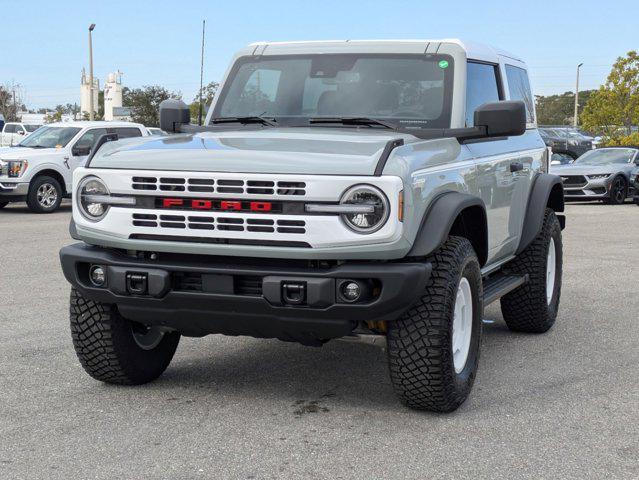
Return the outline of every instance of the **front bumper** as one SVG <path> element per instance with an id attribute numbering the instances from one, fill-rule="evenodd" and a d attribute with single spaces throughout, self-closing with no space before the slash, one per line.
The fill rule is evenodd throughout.
<path id="1" fill-rule="evenodd" d="M 0 179 L 0 199 L 5 201 L 10 200 L 17 201 L 26 197 L 28 193 L 29 187 L 29 183 L 21 182 L 13 182 L 2 179 Z"/>
<path id="2" fill-rule="evenodd" d="M 60 255 L 64 275 L 70 283 L 89 299 L 115 305 L 125 318 L 149 325 L 160 325 L 172 328 L 189 337 L 217 333 L 294 341 L 309 345 L 319 345 L 327 340 L 348 335 L 363 321 L 395 320 L 421 295 L 430 276 L 432 267 L 427 263 L 375 262 L 353 262 L 325 268 L 305 266 L 289 261 L 260 261 L 253 259 L 160 254 L 157 260 L 142 259 L 111 250 L 78 243 L 62 248 Z M 340 299 L 338 286 L 346 279 L 360 281 L 374 286 L 369 297 L 360 303 L 346 303 Z M 285 286 L 292 283 L 305 285 L 305 301 L 301 304 L 289 304 L 284 297 Z M 91 285 L 88 274 L 91 265 L 106 266 L 107 282 L 105 288 Z M 147 276 L 147 287 L 144 294 L 132 294 L 127 278 L 134 274 Z"/>

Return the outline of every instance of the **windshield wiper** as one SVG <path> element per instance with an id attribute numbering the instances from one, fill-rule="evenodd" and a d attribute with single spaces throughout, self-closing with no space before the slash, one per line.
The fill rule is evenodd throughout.
<path id="1" fill-rule="evenodd" d="M 381 126 L 390 129 L 397 129 L 396 125 L 378 119 L 365 117 L 316 117 L 308 119 L 310 124 L 332 124 L 372 126 Z"/>
<path id="2" fill-rule="evenodd" d="M 212 124 L 233 123 L 249 124 L 253 124 L 258 123 L 269 126 L 276 126 L 276 119 L 271 119 L 256 115 L 256 116 L 229 117 L 223 117 L 213 118 L 211 121 Z"/>

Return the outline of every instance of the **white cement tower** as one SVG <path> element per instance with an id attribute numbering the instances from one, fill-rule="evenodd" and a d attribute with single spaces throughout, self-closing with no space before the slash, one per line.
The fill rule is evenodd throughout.
<path id="1" fill-rule="evenodd" d="M 114 108 L 122 107 L 123 103 L 122 88 L 122 84 L 121 77 L 123 73 L 118 70 L 117 72 L 108 74 L 104 89 L 104 120 L 110 121 L 114 120 Z"/>
<path id="2" fill-rule="evenodd" d="M 90 108 L 90 95 L 93 94 L 93 107 L 94 113 L 98 113 L 98 103 L 99 81 L 98 79 L 94 78 L 93 90 L 91 92 L 91 87 L 89 83 L 89 78 L 86 74 L 84 67 L 82 71 L 81 86 L 81 102 L 80 115 L 89 114 Z"/>

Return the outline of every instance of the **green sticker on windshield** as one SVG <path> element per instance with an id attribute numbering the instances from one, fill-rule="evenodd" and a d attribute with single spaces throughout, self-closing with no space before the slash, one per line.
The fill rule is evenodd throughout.
<path id="1" fill-rule="evenodd" d="M 444 69 L 448 67 L 449 65 L 448 61 L 446 60 L 441 60 L 438 65 L 439 65 L 440 68 Z"/>

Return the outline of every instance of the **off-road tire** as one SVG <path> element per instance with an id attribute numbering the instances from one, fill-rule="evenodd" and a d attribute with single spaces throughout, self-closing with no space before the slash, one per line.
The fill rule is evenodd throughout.
<path id="1" fill-rule="evenodd" d="M 470 242 L 464 238 L 451 236 L 438 250 L 427 259 L 433 265 L 432 273 L 423 295 L 400 319 L 388 323 L 387 346 L 390 375 L 395 392 L 404 403 L 411 408 L 439 412 L 451 412 L 458 408 L 467 398 L 471 390 L 477 372 L 482 326 L 483 300 L 481 272 L 479 262 Z M 471 337 L 468 356 L 463 370 L 457 374 L 454 365 L 452 347 L 454 309 L 458 286 L 463 275 L 471 285 L 473 311 Z"/>
<path id="2" fill-rule="evenodd" d="M 501 308 L 504 319 L 509 329 L 520 332 L 535 333 L 544 333 L 552 327 L 556 319 L 560 300 L 562 279 L 562 243 L 561 228 L 554 211 L 546 208 L 542 229 L 530 245 L 514 260 L 507 265 L 504 270 L 509 273 L 529 276 L 529 281 L 501 298 Z M 547 258 L 551 237 L 554 241 L 556 266 L 554 286 L 552 298 L 549 303 L 547 297 L 547 283 L 546 278 Z"/>
<path id="3" fill-rule="evenodd" d="M 8 202 L 0 202 L 0 209 L 2 209 L 8 205 L 10 203 Z"/>
<path id="4" fill-rule="evenodd" d="M 624 204 L 626 199 L 628 195 L 628 183 L 623 176 L 618 176 L 613 179 L 610 189 L 609 197 L 605 199 L 605 203 L 612 205 L 620 205 Z"/>
<path id="5" fill-rule="evenodd" d="M 45 175 L 41 175 L 32 180 L 30 184 L 26 202 L 30 210 L 35 213 L 51 213 L 57 210 L 61 203 L 64 193 L 61 185 L 55 178 Z M 45 206 L 38 199 L 38 190 L 44 185 L 49 185 L 56 190 L 57 195 L 55 200 L 51 205 Z"/>
<path id="6" fill-rule="evenodd" d="M 166 332 L 157 346 L 150 350 L 142 349 L 133 338 L 131 323 L 119 314 L 115 306 L 93 301 L 82 296 L 76 289 L 72 287 L 70 298 L 70 321 L 73 344 L 77 355 L 85 371 L 92 377 L 103 382 L 124 385 L 135 385 L 142 384 L 155 380 L 165 371 L 172 359 L 178 345 L 180 336 L 177 332 Z"/>

